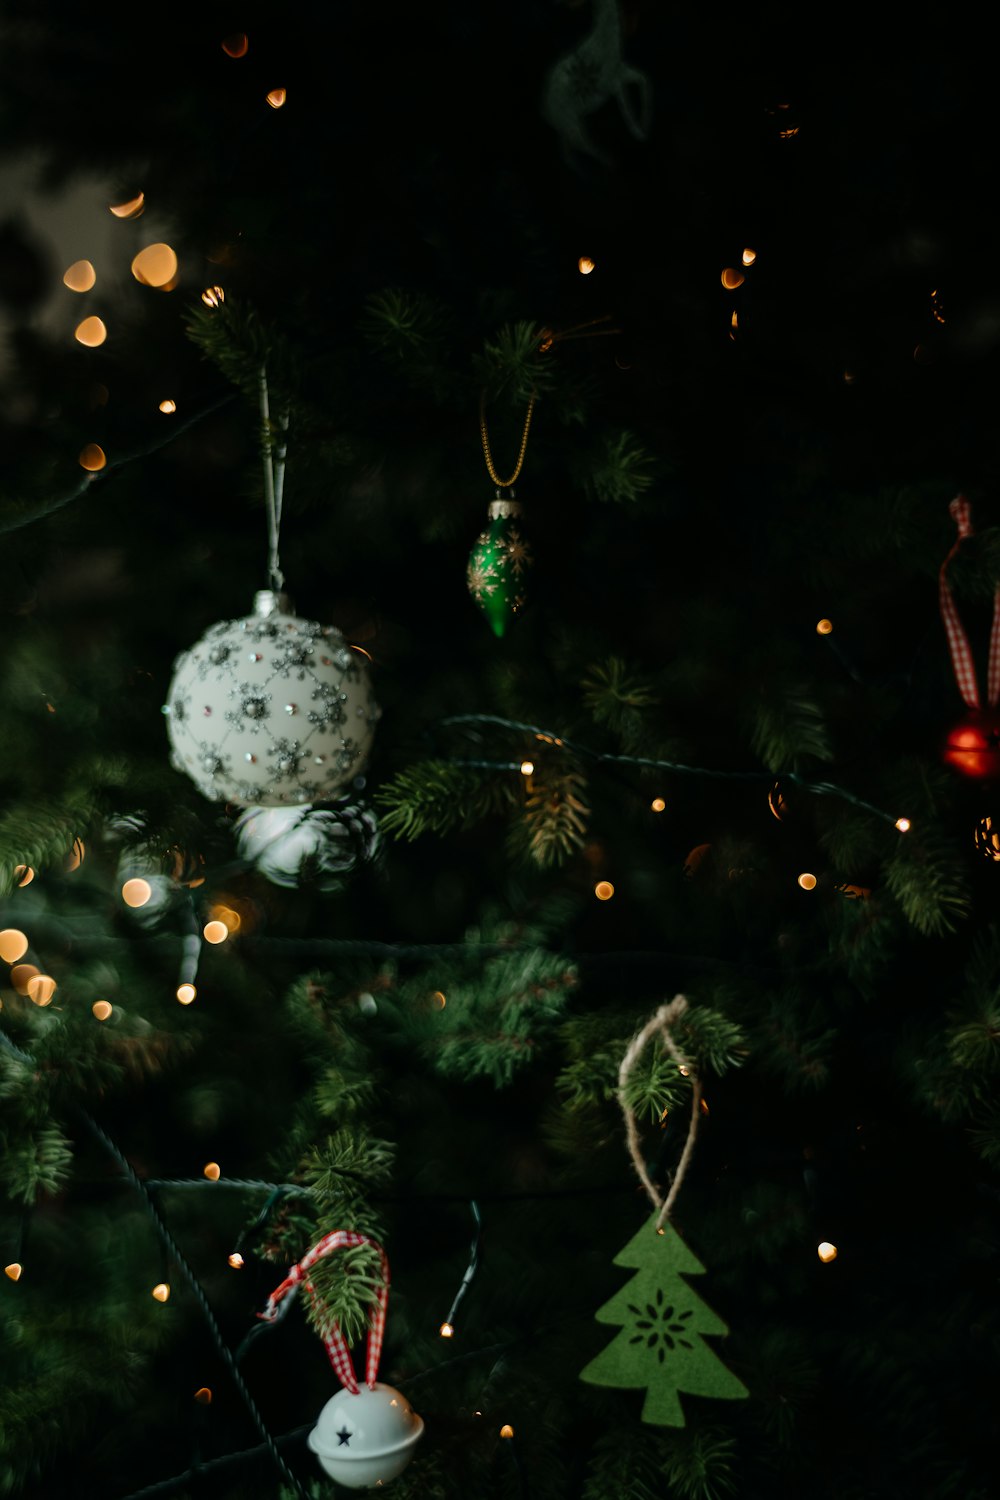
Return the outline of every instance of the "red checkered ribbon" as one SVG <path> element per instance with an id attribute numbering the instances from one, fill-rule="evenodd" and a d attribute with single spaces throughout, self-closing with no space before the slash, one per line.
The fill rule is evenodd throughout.
<path id="1" fill-rule="evenodd" d="M 939 577 L 939 595 L 941 612 L 959 692 L 967 706 L 977 710 L 982 707 L 970 643 L 959 617 L 947 578 L 947 569 L 965 539 L 972 535 L 971 506 L 964 496 L 957 496 L 950 504 L 950 513 L 956 522 L 958 536 L 941 567 Z M 987 704 L 992 707 L 1000 701 L 1000 585 L 995 596 L 988 665 L 987 688 Z"/>
<path id="2" fill-rule="evenodd" d="M 372 1245 L 378 1252 L 381 1264 L 382 1286 L 370 1312 L 366 1356 L 366 1384 L 372 1388 L 376 1381 L 384 1334 L 390 1275 L 387 1257 L 382 1246 L 369 1237 L 354 1231 L 336 1231 L 327 1235 L 308 1251 L 300 1262 L 290 1267 L 287 1277 L 270 1295 L 265 1311 L 257 1316 L 264 1321 L 276 1320 L 278 1304 L 302 1282 L 315 1307 L 318 1302 L 317 1295 L 308 1273 L 318 1260 L 339 1249 L 365 1244 Z M 343 1386 L 354 1395 L 359 1389 L 350 1353 L 338 1324 L 332 1320 L 322 1338 L 332 1366 Z"/>

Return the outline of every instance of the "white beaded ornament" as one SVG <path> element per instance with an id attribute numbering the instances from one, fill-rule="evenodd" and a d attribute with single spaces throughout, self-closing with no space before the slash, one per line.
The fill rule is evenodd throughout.
<path id="1" fill-rule="evenodd" d="M 253 615 L 212 625 L 194 647 L 178 656 L 164 709 L 175 768 L 186 772 L 208 799 L 250 806 L 275 807 L 336 799 L 362 769 L 367 759 L 380 711 L 374 700 L 366 665 L 335 628 L 296 617 L 286 594 L 267 590 L 256 593 Z"/>

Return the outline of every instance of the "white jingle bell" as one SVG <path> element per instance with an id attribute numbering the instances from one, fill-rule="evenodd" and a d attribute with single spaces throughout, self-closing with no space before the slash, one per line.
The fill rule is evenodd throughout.
<path id="1" fill-rule="evenodd" d="M 377 1382 L 371 1388 L 363 1384 L 355 1394 L 343 1388 L 327 1402 L 307 1440 L 328 1475 L 346 1488 L 359 1489 L 386 1483 L 399 1475 L 406 1466 L 424 1429 L 423 1419 L 414 1412 L 405 1396 L 392 1386 Z"/>
<path id="2" fill-rule="evenodd" d="M 252 616 L 213 624 L 195 646 L 178 656 L 164 709 L 175 768 L 185 771 L 209 800 L 270 807 L 334 800 L 365 766 L 379 714 L 363 659 L 348 648 L 337 629 L 296 617 L 286 594 L 258 591 Z"/>

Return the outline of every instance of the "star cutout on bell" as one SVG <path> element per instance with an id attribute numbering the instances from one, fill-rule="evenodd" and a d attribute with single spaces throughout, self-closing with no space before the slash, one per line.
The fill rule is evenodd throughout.
<path id="1" fill-rule="evenodd" d="M 350 1430 L 344 1426 L 337 1431 L 336 1435 L 339 1441 L 339 1446 L 348 1446 L 351 1434 Z"/>

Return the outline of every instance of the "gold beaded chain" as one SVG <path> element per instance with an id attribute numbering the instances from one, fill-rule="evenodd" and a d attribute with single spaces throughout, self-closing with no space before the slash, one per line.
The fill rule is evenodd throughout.
<path id="1" fill-rule="evenodd" d="M 486 399 L 484 391 L 480 404 L 480 429 L 484 456 L 489 476 L 498 489 L 507 489 L 514 485 L 520 474 L 525 455 L 535 401 L 534 392 L 529 400 L 517 461 L 513 472 L 509 479 L 503 481 L 495 469 L 490 448 L 485 411 Z"/>

